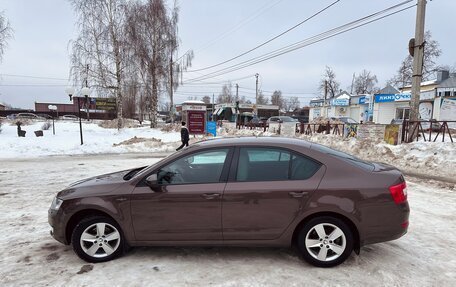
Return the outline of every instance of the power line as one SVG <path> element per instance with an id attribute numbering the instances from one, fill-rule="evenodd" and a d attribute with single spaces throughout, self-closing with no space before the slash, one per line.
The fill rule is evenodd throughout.
<path id="1" fill-rule="evenodd" d="M 332 29 L 308 38 L 273 51 L 228 67 L 205 75 L 188 80 L 189 82 L 209 79 L 213 77 L 222 75 L 248 67 L 259 63 L 282 55 L 293 51 L 322 41 L 334 37 L 338 35 L 366 25 L 404 11 L 416 6 L 416 4 L 414 4 L 405 8 L 383 15 L 388 12 L 413 1 L 414 0 L 408 0 L 385 9 Z"/>
<path id="2" fill-rule="evenodd" d="M 241 21 L 236 25 L 232 28 L 221 34 L 213 40 L 199 48 L 195 50 L 200 52 L 205 50 L 230 34 L 235 32 L 245 25 L 258 17 L 266 11 L 271 8 L 275 6 L 279 3 L 283 1 L 284 0 L 279 0 L 272 3 L 274 1 L 271 1 L 263 6 L 254 13 L 245 19 Z"/>
<path id="3" fill-rule="evenodd" d="M 262 47 L 278 38 L 291 31 L 325 11 L 340 1 L 341 0 L 339 0 L 334 1 L 334 2 L 322 9 L 295 25 L 281 33 L 260 44 L 249 50 L 227 60 L 214 65 L 199 69 L 185 71 L 188 72 L 196 72 L 205 70 L 213 68 L 224 64 L 230 62 L 243 56 L 261 47 Z"/>
<path id="4" fill-rule="evenodd" d="M 66 78 L 62 78 L 46 77 L 37 76 L 25 75 L 7 74 L 3 74 L 3 72 L 0 76 L 14 77 L 27 78 L 39 79 L 54 80 L 64 80 L 68 81 L 70 79 Z"/>

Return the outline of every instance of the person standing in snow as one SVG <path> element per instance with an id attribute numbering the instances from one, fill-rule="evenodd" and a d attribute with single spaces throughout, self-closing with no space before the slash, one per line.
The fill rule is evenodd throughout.
<path id="1" fill-rule="evenodd" d="M 186 122 L 182 121 L 181 133 L 181 137 L 182 145 L 175 150 L 178 151 L 184 147 L 184 146 L 188 146 L 189 138 L 189 132 L 186 126 Z"/>

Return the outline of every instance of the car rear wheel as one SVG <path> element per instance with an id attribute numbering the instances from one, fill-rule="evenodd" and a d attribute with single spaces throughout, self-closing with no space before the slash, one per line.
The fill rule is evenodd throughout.
<path id="1" fill-rule="evenodd" d="M 305 260 L 311 264 L 318 267 L 333 267 L 345 261 L 350 255 L 353 249 L 353 234 L 349 227 L 341 219 L 325 216 L 311 219 L 302 228 L 298 236 L 298 247 Z"/>
<path id="2" fill-rule="evenodd" d="M 80 221 L 75 228 L 72 235 L 72 243 L 75 253 L 82 259 L 89 262 L 104 262 L 115 258 L 122 254 L 123 251 L 124 241 L 121 230 L 117 223 L 110 218 L 97 216 L 98 217 L 92 217 L 86 218 Z"/>

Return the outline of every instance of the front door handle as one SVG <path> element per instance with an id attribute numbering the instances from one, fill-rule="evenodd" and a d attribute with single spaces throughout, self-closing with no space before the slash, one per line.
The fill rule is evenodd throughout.
<path id="1" fill-rule="evenodd" d="M 218 193 L 205 193 L 201 195 L 203 198 L 210 200 L 213 199 L 220 197 L 220 194 Z"/>
<path id="2" fill-rule="evenodd" d="M 308 192 L 306 191 L 302 191 L 300 192 L 289 192 L 289 195 L 292 197 L 296 198 L 300 198 L 308 194 Z"/>

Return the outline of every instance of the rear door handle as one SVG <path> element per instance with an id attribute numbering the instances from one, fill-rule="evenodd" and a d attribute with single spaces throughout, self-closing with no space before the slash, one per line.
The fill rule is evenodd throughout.
<path id="1" fill-rule="evenodd" d="M 204 198 L 210 200 L 210 199 L 214 199 L 220 197 L 220 194 L 218 193 L 205 193 L 201 195 Z"/>
<path id="2" fill-rule="evenodd" d="M 289 192 L 289 194 L 291 197 L 298 198 L 302 197 L 308 194 L 308 192 L 306 191 L 302 191 L 300 192 Z"/>

